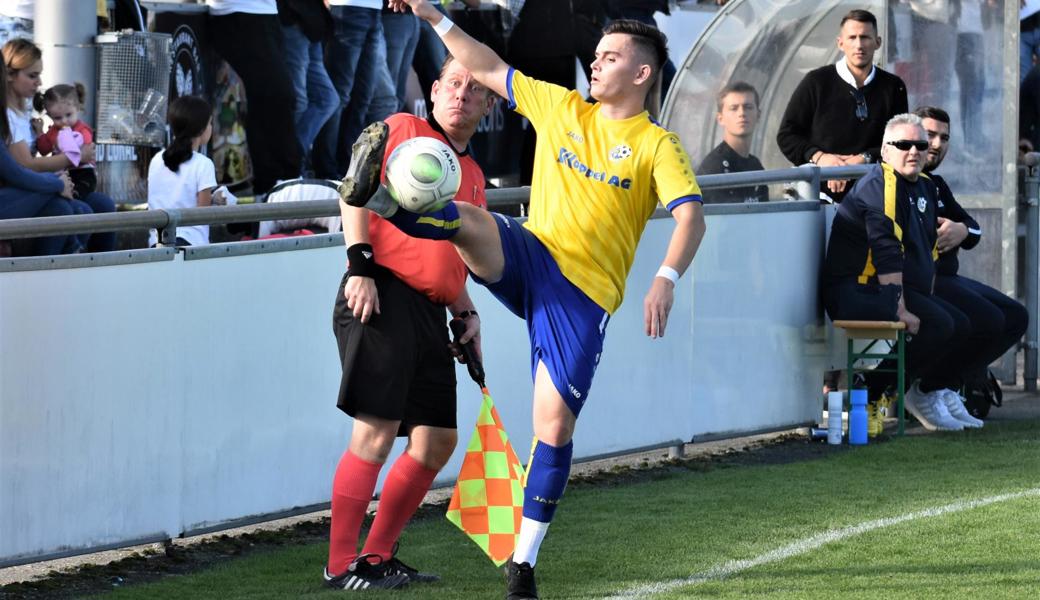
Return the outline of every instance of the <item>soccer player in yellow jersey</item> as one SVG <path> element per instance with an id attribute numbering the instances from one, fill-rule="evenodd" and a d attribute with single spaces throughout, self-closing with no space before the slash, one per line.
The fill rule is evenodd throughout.
<path id="1" fill-rule="evenodd" d="M 598 103 L 587 103 L 577 92 L 529 78 L 509 66 L 487 47 L 471 38 L 425 0 L 390 0 L 391 7 L 400 10 L 406 5 L 439 33 L 452 55 L 482 84 L 503 97 L 533 124 L 538 134 L 528 222 L 524 223 L 459 202 L 420 216 L 400 208 L 379 183 L 379 169 L 386 137 L 385 124 L 371 124 L 355 144 L 351 165 L 340 191 L 345 203 L 372 209 L 411 236 L 452 241 L 475 278 L 528 324 L 534 385 L 533 419 L 536 442 L 528 472 L 520 537 L 507 571 L 508 599 L 537 598 L 533 569 L 539 547 L 562 496 L 569 476 L 575 420 L 587 397 L 602 348 L 607 321 L 622 301 L 625 282 L 642 230 L 659 202 L 671 211 L 676 223 L 664 260 L 644 300 L 645 333 L 653 339 L 664 335 L 677 279 L 691 263 L 705 230 L 700 192 L 689 160 L 676 135 L 658 126 L 644 108 L 667 55 L 666 39 L 657 29 L 634 21 L 614 21 L 604 32 L 592 64 L 591 95 Z"/>

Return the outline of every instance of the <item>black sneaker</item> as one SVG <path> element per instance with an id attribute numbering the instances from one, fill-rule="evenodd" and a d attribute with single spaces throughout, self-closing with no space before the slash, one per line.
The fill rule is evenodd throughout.
<path id="1" fill-rule="evenodd" d="M 407 565 L 395 557 L 386 562 L 387 573 L 402 574 L 406 576 L 410 582 L 423 583 L 430 583 L 439 581 L 441 579 L 439 575 L 431 573 L 423 573 Z"/>
<path id="2" fill-rule="evenodd" d="M 396 556 L 399 548 L 399 543 L 395 542 L 392 552 L 392 556 L 386 563 L 387 573 L 398 573 L 406 575 L 410 582 L 423 583 L 430 583 L 439 581 L 441 579 L 439 575 L 428 573 L 423 573 L 399 560 Z"/>
<path id="3" fill-rule="evenodd" d="M 506 600 L 537 600 L 538 598 L 534 575 L 534 568 L 527 562 L 517 564 L 510 559 L 507 563 L 506 569 L 507 587 L 507 593 Z"/>
<path id="4" fill-rule="evenodd" d="M 389 130 L 386 122 L 378 121 L 367 126 L 358 137 L 352 148 L 351 162 L 339 188 L 340 198 L 349 205 L 357 207 L 364 207 L 379 188 L 381 171 Z"/>
<path id="5" fill-rule="evenodd" d="M 324 582 L 326 586 L 334 588 L 355 591 L 370 589 L 401 589 L 410 581 L 406 575 L 394 572 L 389 569 L 389 563 L 378 562 L 374 564 L 369 562 L 368 558 L 379 557 L 372 554 L 366 554 L 359 557 L 349 565 L 346 572 L 338 576 L 331 575 L 326 566 L 324 574 Z"/>

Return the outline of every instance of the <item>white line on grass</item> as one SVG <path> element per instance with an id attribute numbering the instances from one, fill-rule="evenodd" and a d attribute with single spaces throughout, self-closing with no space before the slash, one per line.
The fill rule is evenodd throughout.
<path id="1" fill-rule="evenodd" d="M 832 530 L 800 540 L 750 559 L 730 561 L 685 578 L 647 584 L 629 589 L 611 596 L 606 600 L 630 600 L 649 597 L 678 588 L 725 578 L 752 568 L 779 561 L 814 550 L 826 544 L 879 529 L 918 519 L 943 515 L 1030 496 L 1040 496 L 1040 488 L 1034 488 L 1029 490 L 992 496 L 974 500 L 964 500 L 945 505 L 892 517 L 869 521 L 847 527 Z"/>

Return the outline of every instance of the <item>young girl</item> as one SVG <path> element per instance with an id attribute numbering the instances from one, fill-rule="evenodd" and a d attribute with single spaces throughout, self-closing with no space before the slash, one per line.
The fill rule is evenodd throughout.
<path id="1" fill-rule="evenodd" d="M 148 177 L 148 204 L 150 209 L 170 209 L 209 206 L 211 202 L 211 191 L 216 185 L 215 168 L 212 160 L 196 151 L 207 144 L 212 132 L 212 108 L 202 97 L 184 96 L 172 102 L 168 111 L 168 120 L 173 138 L 167 148 L 154 156 L 150 163 Z M 209 244 L 209 225 L 178 227 L 176 246 Z M 157 230 L 150 231 L 149 245 L 154 246 L 158 241 Z"/>
<path id="2" fill-rule="evenodd" d="M 73 85 L 59 84 L 51 87 L 43 94 L 37 94 L 33 100 L 34 108 L 39 112 L 45 112 L 53 123 L 48 131 L 36 138 L 36 149 L 42 155 L 63 154 L 77 167 L 67 170 L 73 182 L 76 198 L 84 198 L 88 194 L 95 191 L 97 184 L 96 172 L 93 164 L 81 161 L 83 145 L 93 143 L 93 130 L 79 118 L 85 98 L 85 88 L 80 82 Z"/>

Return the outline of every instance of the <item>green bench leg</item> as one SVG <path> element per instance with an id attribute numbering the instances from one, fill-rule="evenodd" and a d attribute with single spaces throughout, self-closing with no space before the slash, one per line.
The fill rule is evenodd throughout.
<path id="1" fill-rule="evenodd" d="M 905 379 L 905 339 L 904 330 L 899 330 L 897 334 L 897 402 L 898 426 L 897 432 L 901 437 L 904 433 L 904 401 Z"/>

